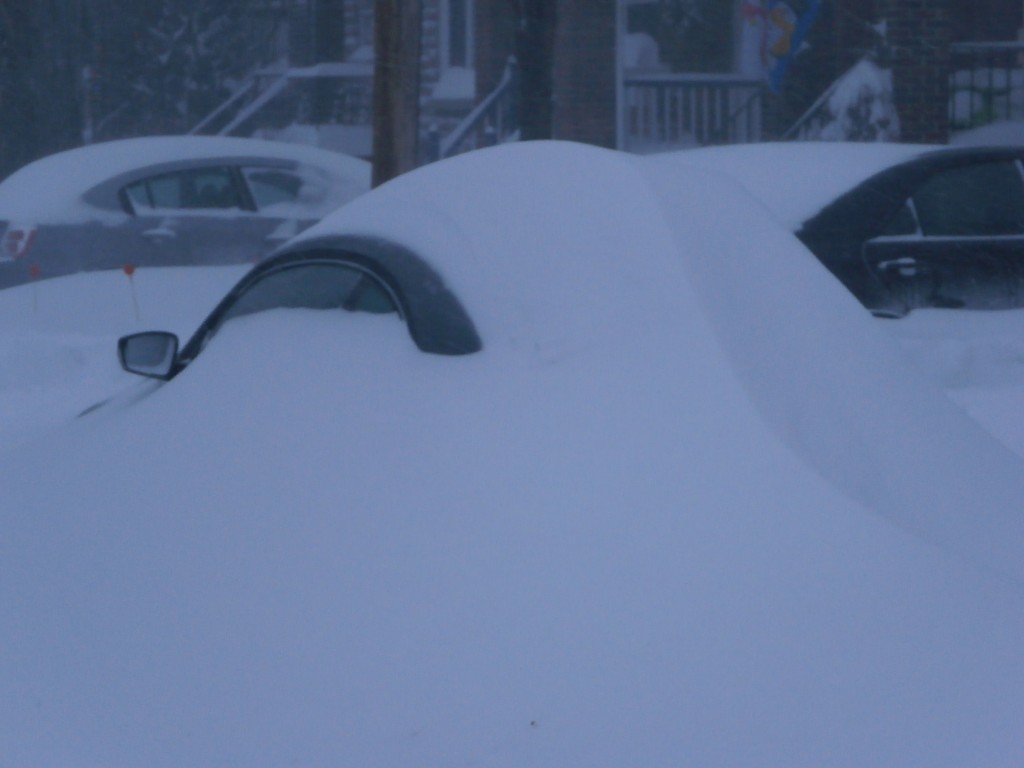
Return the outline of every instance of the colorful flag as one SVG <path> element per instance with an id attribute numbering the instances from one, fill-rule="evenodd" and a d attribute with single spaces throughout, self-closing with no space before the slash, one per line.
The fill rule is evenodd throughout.
<path id="1" fill-rule="evenodd" d="M 771 90 L 776 93 L 780 91 L 786 74 L 794 58 L 799 51 L 820 10 L 822 0 L 746 0 L 740 8 L 743 19 L 738 69 L 742 72 L 753 75 L 755 69 L 759 69 L 767 81 Z"/>

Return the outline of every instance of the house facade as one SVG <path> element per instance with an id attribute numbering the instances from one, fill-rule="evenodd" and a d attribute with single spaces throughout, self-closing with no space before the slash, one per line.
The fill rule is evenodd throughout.
<path id="1" fill-rule="evenodd" d="M 801 121 L 822 119 L 813 110 L 851 68 L 867 57 L 888 80 L 903 142 L 945 142 L 953 130 L 995 118 L 1024 117 L 1019 42 L 1023 11 L 1021 0 L 927 0 L 718 0 L 714 2 L 668 3 L 652 0 L 558 0 L 559 28 L 555 57 L 555 136 L 637 151 L 685 145 L 773 139 L 801 135 Z M 766 87 L 765 63 L 757 63 L 757 45 L 771 44 L 770 34 L 750 34 L 759 14 L 789 12 L 792 21 L 815 5 L 814 19 L 777 87 Z M 497 81 L 502 60 L 511 52 L 509 25 L 515 23 L 507 0 L 478 0 L 478 93 L 487 93 Z M 697 11 L 689 18 L 671 18 L 669 11 L 689 6 Z"/>
<path id="2" fill-rule="evenodd" d="M 249 101 L 257 105 L 246 113 L 244 106 L 228 121 L 214 127 L 217 132 L 246 133 L 315 143 L 366 157 L 372 152 L 371 126 L 374 25 L 374 0 L 287 0 L 282 4 L 279 61 L 257 74 Z M 422 132 L 425 137 L 451 130 L 473 107 L 476 95 L 473 62 L 476 49 L 474 0 L 422 0 L 422 28 L 420 78 Z M 280 92 L 266 99 L 275 89 Z"/>
<path id="3" fill-rule="evenodd" d="M 945 142 L 952 132 L 997 119 L 1024 117 L 1024 52 L 1019 41 L 1024 18 L 1023 0 L 609 0 L 550 0 L 556 11 L 552 57 L 552 132 L 555 137 L 639 152 L 686 146 L 794 138 L 897 139 L 910 142 Z M 422 0 L 421 155 L 427 159 L 515 136 L 518 96 L 509 73 L 524 4 L 505 0 Z M 315 142 L 366 156 L 371 152 L 370 123 L 374 0 L 287 0 L 287 65 L 269 73 L 261 89 L 308 78 L 302 103 L 286 102 L 276 126 L 247 129 L 271 135 L 303 125 L 316 126 Z M 837 93 L 848 94 L 840 115 L 834 114 Z M 836 120 L 851 124 L 837 129 Z"/>

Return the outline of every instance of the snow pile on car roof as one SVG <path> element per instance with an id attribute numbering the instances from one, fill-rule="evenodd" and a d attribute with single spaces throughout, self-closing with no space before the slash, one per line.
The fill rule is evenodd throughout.
<path id="1" fill-rule="evenodd" d="M 692 149 L 647 156 L 642 162 L 662 167 L 682 177 L 696 168 L 724 173 L 738 182 L 765 205 L 783 225 L 794 231 L 836 198 L 888 167 L 907 161 L 935 147 L 923 145 L 877 143 L 791 142 L 741 145 Z"/>
<path id="2" fill-rule="evenodd" d="M 1018 757 L 1024 681 L 1021 587 L 988 573 L 978 554 L 1022 481 L 1008 457 L 922 383 L 917 405 L 907 399 L 919 380 L 891 360 L 871 321 L 798 244 L 731 183 L 707 174 L 679 186 L 627 157 L 590 148 L 543 143 L 484 152 L 410 174 L 353 203 L 304 239 L 344 233 L 386 237 L 416 250 L 439 271 L 477 321 L 485 347 L 480 354 L 449 358 L 418 353 L 396 317 L 280 311 L 232 320 L 180 378 L 125 411 L 102 413 L 0 462 L 3 643 L 0 674 L 3 755 L 15 765 L 207 766 L 220 764 L 586 766 L 1002 765 Z M 910 496 L 926 479 L 951 492 L 980 478 L 1000 487 L 976 489 L 983 536 L 963 528 L 962 508 L 939 504 L 925 541 L 890 523 L 893 501 L 927 512 Z M 935 546 L 948 520 L 967 539 L 955 557 Z M 1008 540 L 991 562 L 1015 574 L 1020 558 L 1006 563 Z"/>
<path id="3" fill-rule="evenodd" d="M 366 161 L 340 153 L 297 144 L 244 138 L 208 136 L 157 136 L 110 141 L 64 151 L 41 158 L 16 171 L 0 183 L 0 218 L 8 221 L 22 219 L 30 223 L 72 223 L 99 218 L 104 212 L 83 202 L 82 196 L 92 188 L 121 174 L 166 163 L 192 160 L 270 157 L 305 164 L 313 168 L 327 170 L 344 189 L 344 202 L 369 189 L 370 167 Z"/>
<path id="4" fill-rule="evenodd" d="M 812 465 L 851 495 L 931 540 L 995 564 L 1024 581 L 1024 517 L 1017 512 L 1024 488 L 1020 462 L 952 404 L 937 387 L 918 379 L 863 309 L 796 239 L 776 225 L 731 177 L 693 167 L 681 175 L 678 167 L 586 147 L 552 143 L 546 146 L 511 146 L 408 177 L 332 216 L 302 237 L 312 239 L 330 232 L 373 234 L 401 239 L 432 261 L 465 299 L 486 343 L 525 348 L 542 359 L 650 345 L 652 355 L 669 353 L 668 345 L 721 344 L 717 350 L 686 350 L 696 358 L 716 361 L 700 372 L 707 379 L 740 377 L 769 424 Z M 936 428 L 960 443 L 954 451 L 931 438 Z M 916 150 L 901 147 L 880 153 L 890 159 Z"/>

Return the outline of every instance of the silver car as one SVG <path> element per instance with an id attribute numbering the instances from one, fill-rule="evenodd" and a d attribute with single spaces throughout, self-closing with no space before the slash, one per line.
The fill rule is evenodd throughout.
<path id="1" fill-rule="evenodd" d="M 332 210 L 369 189 L 371 169 L 366 161 L 336 152 L 311 147 L 262 140 L 213 137 L 175 136 L 139 138 L 109 142 L 61 152 L 29 164 L 0 183 L 0 288 L 81 271 L 139 266 L 225 264 L 255 261 Z"/>

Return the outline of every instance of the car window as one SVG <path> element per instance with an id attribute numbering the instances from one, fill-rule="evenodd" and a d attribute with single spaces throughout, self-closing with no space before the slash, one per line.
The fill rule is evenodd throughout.
<path id="1" fill-rule="evenodd" d="M 340 264 L 313 263 L 286 267 L 269 273 L 250 285 L 224 313 L 217 323 L 217 327 L 231 319 L 277 308 L 305 308 L 323 310 L 359 311 L 380 314 L 397 312 L 397 306 L 389 291 L 373 276 L 357 267 Z"/>
<path id="2" fill-rule="evenodd" d="M 141 180 L 125 187 L 124 192 L 136 213 L 154 209 L 215 210 L 240 209 L 244 207 L 232 169 L 227 166 L 186 170 L 158 175 Z"/>
<path id="3" fill-rule="evenodd" d="M 1016 161 L 982 163 L 945 170 L 933 175 L 911 197 L 924 236 L 983 236 L 1024 234 L 1024 178 Z"/>
<path id="4" fill-rule="evenodd" d="M 244 175 L 248 183 L 251 194 L 258 208 L 264 208 L 278 204 L 291 204 L 298 200 L 303 184 L 303 179 L 295 174 L 281 169 L 265 168 L 243 168 Z"/>
<path id="5" fill-rule="evenodd" d="M 891 218 L 882 231 L 881 235 L 887 237 L 919 234 L 917 219 L 912 202 L 908 200 L 900 208 L 895 215 Z"/>
<path id="6" fill-rule="evenodd" d="M 148 187 L 144 181 L 129 185 L 123 189 L 133 211 L 138 211 L 141 209 L 152 208 L 153 204 L 149 194 Z"/>
<path id="7" fill-rule="evenodd" d="M 152 207 L 157 208 L 184 208 L 181 179 L 181 174 L 175 174 L 154 178 L 146 184 Z"/>

